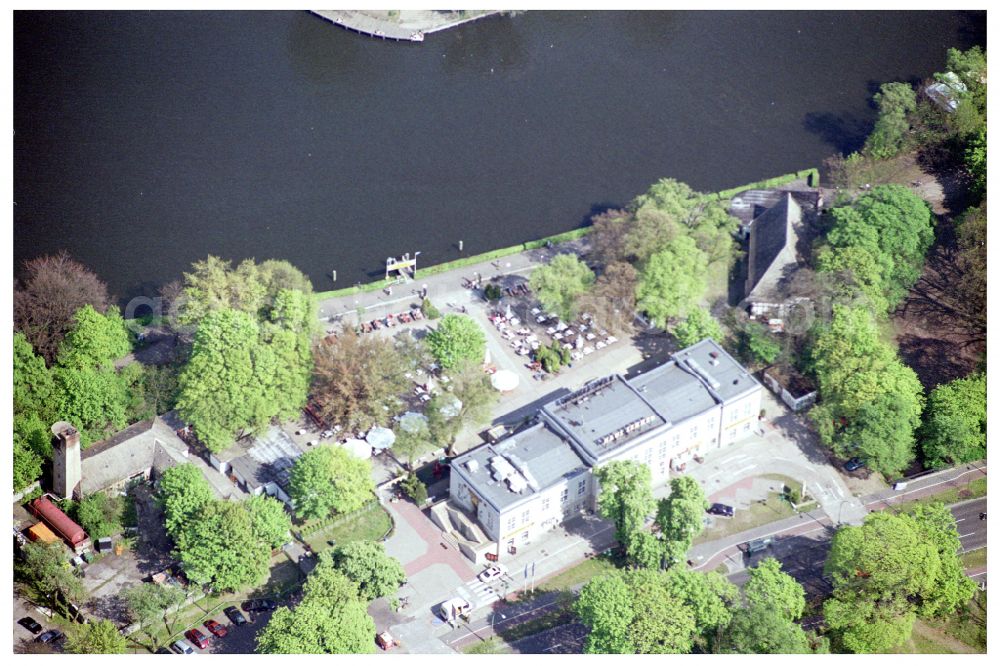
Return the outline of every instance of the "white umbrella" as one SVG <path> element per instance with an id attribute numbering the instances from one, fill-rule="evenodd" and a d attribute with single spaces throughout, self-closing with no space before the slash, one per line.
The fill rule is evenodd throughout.
<path id="1" fill-rule="evenodd" d="M 489 365 L 491 362 L 491 353 L 489 348 L 487 347 L 485 351 L 484 361 L 484 365 Z"/>
<path id="2" fill-rule="evenodd" d="M 363 440 L 353 438 L 349 438 L 342 444 L 343 448 L 356 457 L 366 459 L 371 457 L 371 444 Z"/>
<path id="3" fill-rule="evenodd" d="M 519 378 L 515 373 L 508 370 L 500 370 L 492 375 L 491 379 L 491 383 L 496 390 L 503 392 L 513 390 L 519 383 Z"/>
<path id="4" fill-rule="evenodd" d="M 510 303 L 508 303 L 506 307 L 506 311 L 505 313 L 506 317 L 508 320 L 512 317 L 512 313 Z"/>
<path id="5" fill-rule="evenodd" d="M 380 451 L 391 447 L 397 437 L 392 430 L 382 427 L 374 427 L 369 432 L 366 438 L 370 447 Z"/>
<path id="6" fill-rule="evenodd" d="M 417 432 L 421 427 L 422 424 L 427 425 L 427 417 L 422 414 L 414 412 L 405 412 L 399 419 L 399 425 L 400 429 L 406 432 L 411 433 Z"/>

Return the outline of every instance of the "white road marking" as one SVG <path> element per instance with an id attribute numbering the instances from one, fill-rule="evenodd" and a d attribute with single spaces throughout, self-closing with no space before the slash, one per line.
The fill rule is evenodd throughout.
<path id="1" fill-rule="evenodd" d="M 971 533 L 964 534 L 960 534 L 959 537 L 960 539 L 969 536 L 976 534 L 976 532 L 969 532 Z"/>
<path id="2" fill-rule="evenodd" d="M 970 578 L 974 578 L 980 576 L 986 575 L 987 571 L 985 571 L 969 576 Z"/>
<path id="3" fill-rule="evenodd" d="M 955 520 L 956 524 L 957 522 L 961 522 L 967 519 L 965 518 L 960 518 Z"/>

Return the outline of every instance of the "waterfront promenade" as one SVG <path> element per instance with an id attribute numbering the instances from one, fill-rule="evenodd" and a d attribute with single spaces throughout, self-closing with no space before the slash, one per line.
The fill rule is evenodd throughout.
<path id="1" fill-rule="evenodd" d="M 400 41 L 423 41 L 426 34 L 448 29 L 498 13 L 498 10 L 441 11 L 437 10 L 363 10 L 309 10 L 314 14 L 337 25 L 369 36 Z"/>

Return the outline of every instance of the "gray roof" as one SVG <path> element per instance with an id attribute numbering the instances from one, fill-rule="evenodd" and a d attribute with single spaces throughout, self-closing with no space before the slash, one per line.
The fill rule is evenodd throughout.
<path id="1" fill-rule="evenodd" d="M 655 412 L 621 376 L 613 375 L 590 383 L 581 389 L 547 404 L 541 410 L 581 446 L 588 455 L 596 459 L 606 456 L 629 443 L 641 435 L 665 424 L 664 418 Z"/>
<path id="2" fill-rule="evenodd" d="M 544 423 L 539 423 L 523 431 L 505 438 L 494 444 L 484 444 L 454 459 L 450 466 L 467 480 L 478 495 L 501 511 L 530 497 L 550 487 L 561 479 L 576 476 L 587 467 L 569 444 Z M 497 458 L 505 458 L 515 474 L 526 481 L 520 492 L 514 492 L 507 480 L 498 480 L 491 463 Z M 473 460 L 472 470 L 469 464 Z"/>
<path id="3" fill-rule="evenodd" d="M 732 198 L 728 209 L 730 214 L 739 219 L 744 230 L 751 228 L 756 219 L 768 209 L 775 207 L 789 193 L 801 208 L 817 209 L 821 195 L 819 190 L 814 188 L 796 189 L 792 186 L 779 189 L 753 189 L 740 192 Z"/>
<path id="4" fill-rule="evenodd" d="M 160 472 L 169 467 L 186 462 L 187 446 L 161 418 L 157 417 L 133 425 L 111 437 L 88 448 L 81 453 L 81 492 L 85 495 L 107 488 L 118 482 L 150 469 Z"/>
<path id="5" fill-rule="evenodd" d="M 762 386 L 752 375 L 713 340 L 707 338 L 691 346 L 672 355 L 673 360 L 689 369 L 694 369 L 706 378 L 712 392 L 724 403 L 736 399 Z"/>
<path id="6" fill-rule="evenodd" d="M 796 226 L 800 224 L 802 217 L 802 211 L 789 192 L 773 207 L 768 209 L 754 220 L 750 229 L 747 276 L 745 291 L 747 300 L 776 302 L 782 300 L 777 291 L 779 284 L 789 268 L 793 269 L 797 266 L 796 247 L 797 241 Z"/>
<path id="7" fill-rule="evenodd" d="M 298 445 L 279 427 L 271 426 L 267 432 L 253 440 L 249 445 L 238 443 L 239 449 L 229 448 L 226 453 L 241 453 L 229 459 L 229 463 L 234 470 L 247 481 L 248 487 L 252 489 L 273 481 L 283 488 L 287 486 L 291 469 L 295 460 L 304 453 L 304 449 Z"/>
<path id="8" fill-rule="evenodd" d="M 717 401 L 693 371 L 677 364 L 674 360 L 630 379 L 629 384 L 634 388 L 668 421 L 675 424 L 702 413 L 716 405 Z"/>

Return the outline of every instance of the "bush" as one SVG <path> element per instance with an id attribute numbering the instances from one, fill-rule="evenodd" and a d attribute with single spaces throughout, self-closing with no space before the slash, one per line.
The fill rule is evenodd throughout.
<path id="1" fill-rule="evenodd" d="M 400 483 L 400 487 L 413 502 L 419 506 L 423 504 L 428 498 L 428 494 L 425 486 L 414 473 L 409 473 Z"/>
<path id="2" fill-rule="evenodd" d="M 559 352 L 549 347 L 541 347 L 536 351 L 535 360 L 540 363 L 545 371 L 553 374 L 558 372 L 562 363 L 562 357 Z"/>
<path id="3" fill-rule="evenodd" d="M 438 319 L 441 315 L 440 311 L 433 305 L 429 299 L 424 298 L 422 302 L 421 308 L 424 314 L 427 319 Z"/>
<path id="4" fill-rule="evenodd" d="M 484 295 L 488 301 L 494 301 L 498 300 L 503 297 L 503 292 L 500 287 L 492 283 L 488 283 L 484 289 Z"/>
<path id="5" fill-rule="evenodd" d="M 109 496 L 102 492 L 85 497 L 76 508 L 76 515 L 82 527 L 93 540 L 114 535 L 122 531 L 122 521 L 123 503 L 121 498 L 117 496 Z"/>
<path id="6" fill-rule="evenodd" d="M 747 322 L 739 334 L 739 348 L 740 354 L 746 362 L 768 364 L 773 363 L 780 353 L 781 347 L 764 325 L 756 322 Z"/>

